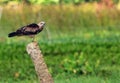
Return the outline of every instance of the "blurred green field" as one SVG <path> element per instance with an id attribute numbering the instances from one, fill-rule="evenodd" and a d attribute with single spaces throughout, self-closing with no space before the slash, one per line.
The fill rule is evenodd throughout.
<path id="1" fill-rule="evenodd" d="M 120 31 L 119 33 L 120 25 L 119 21 L 120 17 L 120 11 L 118 10 L 102 11 L 99 14 L 94 11 L 90 12 L 89 10 L 95 10 L 93 6 L 90 6 L 93 4 L 88 4 L 87 7 L 91 7 L 91 9 L 84 8 L 84 6 L 80 7 L 72 6 L 63 6 L 62 8 L 58 6 L 52 5 L 54 6 L 40 6 L 42 7 L 34 6 L 23 6 L 18 7 L 18 9 L 4 7 L 2 14 L 2 16 L 0 22 L 0 34 L 1 32 L 0 39 L 0 83 L 37 83 L 37 77 L 35 73 L 33 64 L 29 56 L 26 51 L 26 46 L 30 41 L 31 43 L 31 39 L 27 37 L 22 37 L 8 38 L 7 36 L 9 32 L 14 31 L 21 26 L 34 22 L 38 22 L 42 20 L 46 21 L 46 27 L 45 27 L 47 30 L 44 29 L 36 38 L 38 41 L 46 62 L 48 66 L 50 72 L 54 78 L 55 79 L 55 83 L 114 83 L 119 83 L 120 73 L 120 59 L 119 61 L 120 55 Z"/>

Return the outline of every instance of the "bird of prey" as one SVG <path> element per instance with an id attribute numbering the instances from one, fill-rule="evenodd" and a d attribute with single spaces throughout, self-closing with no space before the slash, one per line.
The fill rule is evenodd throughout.
<path id="1" fill-rule="evenodd" d="M 34 41 L 35 35 L 39 33 L 43 30 L 45 23 L 46 22 L 42 22 L 38 23 L 39 24 L 34 23 L 24 26 L 20 28 L 14 32 L 8 34 L 8 37 L 21 36 L 29 36 L 33 38 L 33 42 Z"/>

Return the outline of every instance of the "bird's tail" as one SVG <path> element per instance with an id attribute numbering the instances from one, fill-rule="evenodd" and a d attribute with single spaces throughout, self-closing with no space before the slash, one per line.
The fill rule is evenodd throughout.
<path id="1" fill-rule="evenodd" d="M 18 35 L 18 33 L 16 32 L 11 32 L 13 33 L 10 33 L 9 32 L 8 37 L 13 37 Z"/>

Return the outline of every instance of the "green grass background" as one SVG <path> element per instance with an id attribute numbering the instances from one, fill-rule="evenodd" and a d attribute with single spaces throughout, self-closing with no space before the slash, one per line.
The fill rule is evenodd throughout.
<path id="1" fill-rule="evenodd" d="M 27 24 L 34 22 L 38 23 L 39 21 L 44 20 L 46 23 L 46 27 L 45 27 L 47 30 L 44 29 L 36 38 L 38 42 L 44 56 L 45 62 L 47 63 L 49 70 L 53 77 L 55 81 L 55 83 L 119 83 L 120 79 L 120 59 L 119 61 L 120 55 L 120 34 L 119 30 L 120 26 L 119 19 L 120 19 L 119 10 L 102 11 L 101 13 L 91 12 L 85 12 L 80 8 L 82 7 L 68 6 L 64 6 L 61 8 L 58 6 L 51 6 L 47 5 L 49 6 L 42 6 L 40 10 L 38 7 L 35 11 L 33 6 L 26 6 L 20 7 L 23 9 L 18 11 L 14 9 L 10 9 L 4 8 L 2 14 L 2 16 L 0 22 L 0 78 L 0 83 L 38 83 L 36 74 L 34 70 L 34 66 L 29 56 L 26 51 L 26 45 L 32 41 L 29 37 L 20 37 L 8 38 L 8 33 L 14 31 L 18 28 Z"/>

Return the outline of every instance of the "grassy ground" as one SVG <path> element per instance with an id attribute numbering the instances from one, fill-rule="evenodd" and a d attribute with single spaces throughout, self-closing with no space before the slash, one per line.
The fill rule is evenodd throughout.
<path id="1" fill-rule="evenodd" d="M 56 82 L 54 83 L 119 83 L 120 79 L 119 80 L 119 76 L 116 76 L 116 78 L 113 77 L 109 78 L 103 78 L 96 76 L 98 77 L 92 76 L 81 76 L 76 78 L 72 77 L 74 78 L 64 79 L 57 79 L 53 80 Z M 26 80 L 22 81 L 22 80 L 16 82 L 19 83 L 38 83 L 38 81 L 37 81 L 33 79 L 34 80 Z M 7 82 L 2 81 L 4 82 L 0 82 L 1 83 L 17 83 L 11 80 L 9 78 Z"/>
<path id="2" fill-rule="evenodd" d="M 120 46 L 118 45 L 120 42 L 119 35 L 114 35 L 110 36 L 111 35 L 107 36 L 101 37 L 96 36 L 89 38 L 85 38 L 81 37 L 81 38 L 76 37 L 72 38 L 62 38 L 51 40 L 39 40 L 39 43 L 42 51 L 44 55 L 45 60 L 48 66 L 50 72 L 53 76 L 57 83 L 61 82 L 61 81 L 66 83 L 70 81 L 72 82 L 70 83 L 74 83 L 74 80 L 70 80 L 72 79 L 72 76 L 75 80 L 75 81 L 79 80 L 84 82 L 83 83 L 89 82 L 88 79 L 92 81 L 93 79 L 97 83 L 96 81 L 101 80 L 105 81 L 105 83 L 112 83 L 113 79 L 117 83 L 119 75 L 120 69 L 118 68 L 120 68 L 119 64 L 120 64 L 119 58 L 120 58 L 119 52 Z M 32 83 L 36 78 L 37 81 L 37 77 L 35 73 L 33 63 L 32 63 L 30 58 L 27 54 L 25 50 L 25 47 L 30 40 L 29 41 L 25 40 L 19 43 L 22 39 L 21 38 L 16 40 L 16 38 L 12 39 L 8 39 L 7 42 L 1 42 L 0 53 L 0 65 L 1 70 L 0 71 L 0 76 L 1 74 L 0 80 L 7 83 L 13 82 L 21 82 L 22 79 L 24 82 L 28 82 L 27 81 Z M 64 82 L 61 80 L 63 78 Z M 75 78 L 76 76 L 77 78 L 76 80 Z"/>

